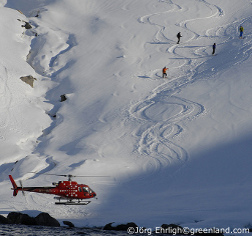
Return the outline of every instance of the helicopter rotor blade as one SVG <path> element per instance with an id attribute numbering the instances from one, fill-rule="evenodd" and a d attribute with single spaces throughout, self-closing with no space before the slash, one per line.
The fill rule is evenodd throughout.
<path id="1" fill-rule="evenodd" d="M 100 176 L 96 175 L 98 176 L 84 175 L 78 175 L 64 174 L 53 174 L 47 173 L 49 174 L 45 173 L 41 175 L 51 175 L 55 176 L 70 177 L 112 177 L 110 176 Z M 36 172 L 28 172 L 30 173 L 39 174 Z"/>
<path id="2" fill-rule="evenodd" d="M 21 190 L 24 197 L 25 195 L 25 193 L 23 189 L 23 185 L 21 180 L 19 180 L 19 184 L 20 182 Z"/>

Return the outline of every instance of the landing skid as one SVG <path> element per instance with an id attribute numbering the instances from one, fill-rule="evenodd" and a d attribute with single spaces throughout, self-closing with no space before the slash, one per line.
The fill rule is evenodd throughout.
<path id="1" fill-rule="evenodd" d="M 57 205 L 87 205 L 92 201 L 87 201 L 75 200 L 69 199 L 71 200 L 62 201 L 61 202 L 62 198 L 58 198 L 56 197 L 54 198 L 59 200 L 59 201 L 54 203 Z"/>
<path id="2" fill-rule="evenodd" d="M 68 202 L 55 202 L 56 205 L 86 205 L 90 203 L 92 201 L 79 202 L 75 202 L 72 201 Z"/>

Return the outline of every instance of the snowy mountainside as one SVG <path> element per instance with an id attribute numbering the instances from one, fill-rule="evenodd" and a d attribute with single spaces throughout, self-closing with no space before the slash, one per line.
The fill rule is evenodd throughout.
<path id="1" fill-rule="evenodd" d="M 5 33 L 1 40 L 1 112 L 1 146 L 2 154 L 1 163 L 3 164 L 9 161 L 10 162 L 15 161 L 22 157 L 32 150 L 31 148 L 36 140 L 34 138 L 39 136 L 42 134 L 42 130 L 50 124 L 50 118 L 44 116 L 43 105 L 43 99 L 40 98 L 42 89 L 35 94 L 32 88 L 20 80 L 20 77 L 30 75 L 36 76 L 35 72 L 25 60 L 26 56 L 29 52 L 29 46 L 30 42 L 28 37 L 24 34 L 25 29 L 21 27 L 26 19 L 24 16 L 17 11 L 1 8 L 1 14 L 2 22 L 0 31 Z"/>
<path id="2" fill-rule="evenodd" d="M 251 1 L 229 0 L 218 1 L 176 0 L 118 0 L 114 1 L 82 0 L 7 0 L 1 1 L 2 21 L 11 25 L 2 24 L 0 29 L 2 33 L 1 74 L 2 78 L 1 141 L 1 200 L 2 215 L 14 209 L 31 214 L 44 210 L 59 220 L 69 219 L 77 225 L 102 225 L 113 221 L 120 222 L 135 221 L 139 226 L 152 227 L 159 226 L 163 223 L 176 223 L 190 227 L 244 227 L 251 223 L 250 185 L 252 176 L 249 171 L 251 160 L 251 76 Z M 25 180 L 23 184 L 29 186 L 44 186 L 56 181 L 54 177 L 41 174 L 110 175 L 110 178 L 95 179 L 89 178 L 75 180 L 86 183 L 99 194 L 88 206 L 55 206 L 53 196 L 30 193 L 25 196 L 12 197 L 8 177 L 10 173 L 17 179 Z M 18 77 L 30 74 L 37 78 L 33 89 L 21 81 Z M 31 22 L 33 29 L 25 31 L 18 19 Z M 238 27 L 242 24 L 245 30 L 245 39 L 239 39 Z M 162 79 L 161 68 L 166 65 L 168 69 L 168 79 Z M 217 55 L 211 56 L 213 42 L 217 44 Z M 182 33 L 181 44 L 176 44 L 178 31 Z M 67 100 L 61 103 L 59 97 L 66 93 Z M 20 10 L 23 15 L 14 9 Z"/>

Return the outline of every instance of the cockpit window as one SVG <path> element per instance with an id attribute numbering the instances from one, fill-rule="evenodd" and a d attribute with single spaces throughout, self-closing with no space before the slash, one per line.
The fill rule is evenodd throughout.
<path id="1" fill-rule="evenodd" d="M 89 189 L 90 193 L 93 193 L 94 192 L 90 187 Z"/>
<path id="2" fill-rule="evenodd" d="M 84 187 L 82 188 L 84 192 L 91 194 L 93 191 L 88 187 Z"/>
<path id="3" fill-rule="evenodd" d="M 89 191 L 88 187 L 83 187 L 83 191 L 85 192 L 89 192 Z"/>
<path id="4" fill-rule="evenodd" d="M 82 190 L 80 186 L 79 188 L 79 192 L 83 191 Z"/>

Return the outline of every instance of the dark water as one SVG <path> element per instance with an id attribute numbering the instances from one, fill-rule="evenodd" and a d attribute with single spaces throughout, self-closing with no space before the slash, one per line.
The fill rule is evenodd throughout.
<path id="1" fill-rule="evenodd" d="M 97 236 L 106 236 L 110 235 L 121 236 L 130 236 L 127 232 L 107 231 L 102 230 L 98 229 L 90 229 L 78 228 L 56 227 L 32 226 L 18 225 L 17 225 L 0 225 L 0 235 L 15 236 L 67 236 L 76 235 Z"/>

